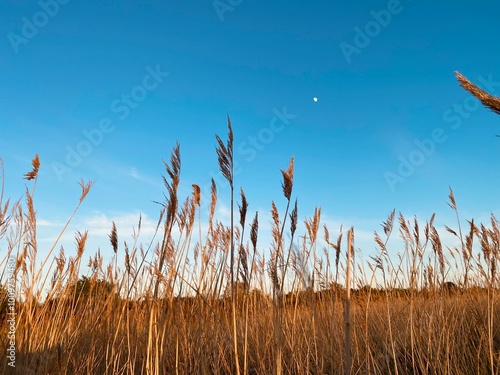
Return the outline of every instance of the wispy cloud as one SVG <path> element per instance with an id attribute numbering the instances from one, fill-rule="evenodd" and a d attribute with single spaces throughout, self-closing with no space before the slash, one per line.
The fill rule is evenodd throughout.
<path id="1" fill-rule="evenodd" d="M 127 176 L 131 177 L 136 180 L 149 184 L 154 186 L 161 187 L 161 185 L 158 178 L 153 178 L 144 174 L 134 167 L 131 167 L 128 172 Z"/>
<path id="2" fill-rule="evenodd" d="M 130 176 L 136 179 L 139 179 L 140 177 L 138 173 L 137 169 L 132 167 L 130 170 L 129 175 Z"/>
<path id="3" fill-rule="evenodd" d="M 52 228 L 57 227 L 62 227 L 63 223 L 57 221 L 42 219 L 38 218 L 40 219 L 37 219 L 37 226 L 40 227 L 48 227 Z"/>
<path id="4" fill-rule="evenodd" d="M 141 218 L 141 229 L 139 234 L 138 243 L 145 243 L 149 242 L 154 234 L 157 223 L 157 221 L 152 219 L 146 214 L 138 212 L 130 212 L 111 214 L 97 211 L 89 215 L 83 217 L 72 222 L 68 227 L 58 242 L 58 247 L 62 246 L 68 250 L 73 248 L 75 242 L 74 237 L 76 232 L 88 231 L 89 237 L 87 249 L 105 248 L 109 243 L 108 237 L 111 231 L 112 223 L 115 222 L 119 238 L 121 244 L 125 241 L 129 242 L 133 240 L 133 235 L 138 232 L 138 228 L 139 218 Z M 38 240 L 41 245 L 45 244 L 44 248 L 53 245 L 65 223 L 45 220 L 38 220 L 39 227 L 38 236 Z"/>
<path id="5" fill-rule="evenodd" d="M 88 228 L 90 235 L 101 237 L 107 237 L 109 234 L 112 226 L 112 222 L 115 222 L 118 233 L 123 233 L 123 236 L 131 237 L 135 229 L 137 231 L 140 216 L 141 218 L 141 236 L 146 236 L 154 234 L 154 230 L 156 225 L 156 221 L 151 219 L 147 214 L 136 212 L 113 214 L 108 214 L 101 212 L 95 212 L 94 214 L 86 217 L 82 220 L 82 227 Z"/>

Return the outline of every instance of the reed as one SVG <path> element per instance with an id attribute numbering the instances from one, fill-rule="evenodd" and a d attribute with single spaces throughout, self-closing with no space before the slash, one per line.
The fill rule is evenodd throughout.
<path id="1" fill-rule="evenodd" d="M 197 183 L 186 197 L 179 197 L 181 155 L 178 143 L 173 149 L 169 162 L 164 162 L 165 201 L 159 203 L 159 217 L 151 241 L 143 244 L 137 240 L 143 226 L 140 217 L 131 242 L 121 241 L 115 222 L 111 224 L 107 251 L 114 256 L 107 265 L 100 251 L 88 250 L 86 230 L 74 233 L 75 247 L 54 249 L 93 186 L 92 182 L 80 182 L 81 193 L 75 209 L 43 259 L 39 259 L 36 189 L 40 160 L 35 156 L 30 171 L 25 175 L 27 187 L 18 201 L 4 197 L 3 163 L 0 159 L 0 245 L 7 251 L 0 253 L 0 347 L 7 348 L 7 324 L 9 259 L 15 259 L 16 301 L 16 371 L 25 374 L 174 374 L 307 374 L 314 373 L 337 374 L 359 373 L 382 374 L 454 374 L 459 373 L 494 374 L 500 371 L 498 264 L 500 257 L 500 224 L 494 215 L 487 223 L 462 220 L 454 193 L 450 188 L 449 205 L 458 221 L 444 228 L 456 238 L 456 246 L 446 247 L 432 215 L 422 226 L 417 218 L 410 220 L 393 210 L 382 224 L 383 233 L 373 233 L 377 254 L 363 261 L 364 249 L 354 250 L 354 229 L 336 234 L 322 222 L 320 206 L 299 223 L 298 204 L 293 198 L 294 157 L 282 172 L 283 210 L 272 200 L 272 244 L 259 243 L 259 212 L 249 219 L 249 200 L 241 187 L 238 205 L 239 221 L 221 222 L 217 217 L 218 189 L 212 180 L 209 205 L 201 204 L 202 191 Z M 233 138 L 231 122 L 228 117 L 228 139 L 224 142 L 217 136 L 217 154 L 222 173 L 231 185 L 230 200 L 234 201 Z M 206 205 L 208 222 L 202 225 L 200 210 Z M 8 373 L 10 368 L 4 360 L 0 363 L 0 373 Z"/>
<path id="2" fill-rule="evenodd" d="M 461 87 L 469 92 L 478 99 L 479 99 L 482 104 L 486 107 L 490 109 L 495 113 L 500 114 L 500 98 L 494 96 L 481 89 L 476 85 L 471 82 L 459 72 L 455 72 L 458 81 Z"/>

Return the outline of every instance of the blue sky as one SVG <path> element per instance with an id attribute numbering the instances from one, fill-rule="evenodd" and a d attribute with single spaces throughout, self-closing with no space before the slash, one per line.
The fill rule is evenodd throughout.
<path id="1" fill-rule="evenodd" d="M 498 29 L 499 2 L 401 1 L 314 2 L 214 1 L 130 1 L 6 0 L 0 6 L 0 157 L 4 161 L 6 195 L 14 199 L 22 195 L 26 182 L 22 178 L 36 152 L 42 159 L 36 201 L 45 242 L 49 243 L 78 200 L 80 178 L 96 182 L 70 230 L 90 230 L 91 244 L 110 250 L 106 237 L 113 219 L 126 239 L 141 212 L 154 225 L 164 190 L 161 183 L 162 159 L 168 160 L 172 147 L 179 141 L 182 155 L 181 198 L 190 193 L 192 182 L 205 188 L 218 173 L 215 133 L 226 139 L 228 113 L 231 117 L 235 135 L 235 158 L 241 169 L 234 184 L 244 187 L 252 212 L 258 210 L 267 222 L 272 199 L 284 210 L 280 169 L 286 168 L 292 154 L 295 158 L 294 197 L 298 198 L 300 220 L 312 215 L 315 206 L 320 206 L 333 234 L 339 225 L 356 227 L 366 240 L 393 208 L 425 221 L 436 211 L 436 224 L 453 226 L 453 216 L 446 204 L 449 186 L 453 187 L 463 219 L 486 220 L 491 212 L 499 214 L 498 194 L 500 138 L 500 118 L 480 105 L 457 85 L 453 72 L 457 70 L 491 93 L 500 96 Z M 220 215 L 227 214 L 227 188 L 219 183 Z M 368 254 L 375 247 L 366 241 Z"/>

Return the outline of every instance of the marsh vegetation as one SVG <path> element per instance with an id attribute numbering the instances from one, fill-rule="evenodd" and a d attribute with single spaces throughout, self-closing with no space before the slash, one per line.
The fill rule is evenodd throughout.
<path id="1" fill-rule="evenodd" d="M 208 220 L 201 224 L 200 188 L 193 184 L 193 193 L 187 197 L 178 197 L 181 166 L 180 145 L 174 147 L 169 161 L 165 162 L 165 199 L 162 203 L 155 235 L 150 243 L 119 243 L 117 229 L 113 222 L 109 236 L 113 260 L 105 265 L 102 254 L 86 248 L 87 232 L 75 233 L 75 248 L 58 248 L 58 238 L 43 260 L 38 258 L 37 223 L 34 195 L 40 162 L 34 157 L 32 170 L 25 175 L 29 185 L 21 201 L 11 201 L 0 194 L 1 284 L 5 286 L 7 260 L 15 257 L 16 303 L 16 369 L 26 374 L 270 374 L 346 374 L 351 368 L 351 373 L 391 374 L 495 374 L 499 371 L 500 339 L 498 310 L 500 243 L 500 226 L 494 215 L 486 224 L 461 220 L 452 190 L 449 195 L 449 205 L 458 221 L 446 228 L 459 245 L 445 246 L 434 224 L 434 215 L 422 223 L 391 211 L 374 238 L 377 253 L 365 261 L 348 243 L 347 236 L 356 237 L 355 229 L 329 228 L 323 224 L 319 207 L 299 224 L 298 203 L 293 196 L 294 159 L 281 171 L 282 191 L 271 205 L 272 225 L 272 243 L 259 243 L 259 213 L 249 213 L 245 190 L 237 188 L 233 179 L 233 132 L 229 121 L 227 141 L 217 137 L 217 154 L 222 173 L 230 184 L 231 220 L 223 223 L 216 218 L 217 188 L 213 181 L 206 213 Z M 7 346 L 6 304 L 7 294 L 4 288 L 0 293 L 0 342 L 3 349 Z M 92 188 L 92 183 L 81 182 L 81 197 L 69 222 Z M 400 237 L 398 248 L 388 248 L 389 238 Z M 347 289 L 351 289 L 349 317 L 345 313 Z M 1 361 L 0 372 L 9 371 L 6 361 Z M 351 276 L 346 278 L 347 259 L 350 259 Z M 140 219 L 135 230 L 137 236 L 142 228 Z"/>

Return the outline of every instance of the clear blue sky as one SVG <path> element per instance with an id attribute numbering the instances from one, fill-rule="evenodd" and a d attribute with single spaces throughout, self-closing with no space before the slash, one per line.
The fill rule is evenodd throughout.
<path id="1" fill-rule="evenodd" d="M 354 226 L 369 236 L 393 208 L 426 221 L 436 211 L 436 223 L 453 225 L 451 213 L 446 204 L 449 185 L 453 188 L 464 219 L 487 219 L 490 212 L 499 213 L 498 195 L 500 140 L 500 117 L 476 103 L 457 83 L 453 72 L 457 70 L 493 94 L 500 95 L 500 49 L 498 45 L 500 4 L 496 1 L 359 1 L 355 2 L 311 1 L 278 2 L 241 0 L 201 1 L 130 1 L 6 0 L 0 6 L 0 156 L 5 163 L 6 195 L 17 199 L 24 192 L 23 174 L 30 170 L 31 157 L 38 153 L 42 162 L 35 200 L 47 242 L 71 211 L 79 196 L 79 179 L 97 181 L 71 229 L 90 230 L 92 241 L 108 251 L 109 220 L 120 222 L 119 232 L 126 236 L 140 211 L 154 224 L 159 208 L 153 201 L 163 199 L 162 158 L 167 160 L 176 141 L 180 141 L 182 158 L 181 199 L 191 192 L 192 182 L 206 188 L 218 170 L 215 148 L 215 133 L 225 139 L 227 131 L 226 114 L 231 116 L 235 135 L 235 156 L 240 168 L 235 185 L 245 188 L 251 211 L 259 210 L 267 221 L 272 199 L 284 210 L 280 168 L 285 169 L 292 155 L 296 158 L 294 197 L 298 198 L 300 220 L 312 215 L 315 205 L 321 206 L 328 224 Z M 221 203 L 227 205 L 227 189 L 219 185 Z"/>

